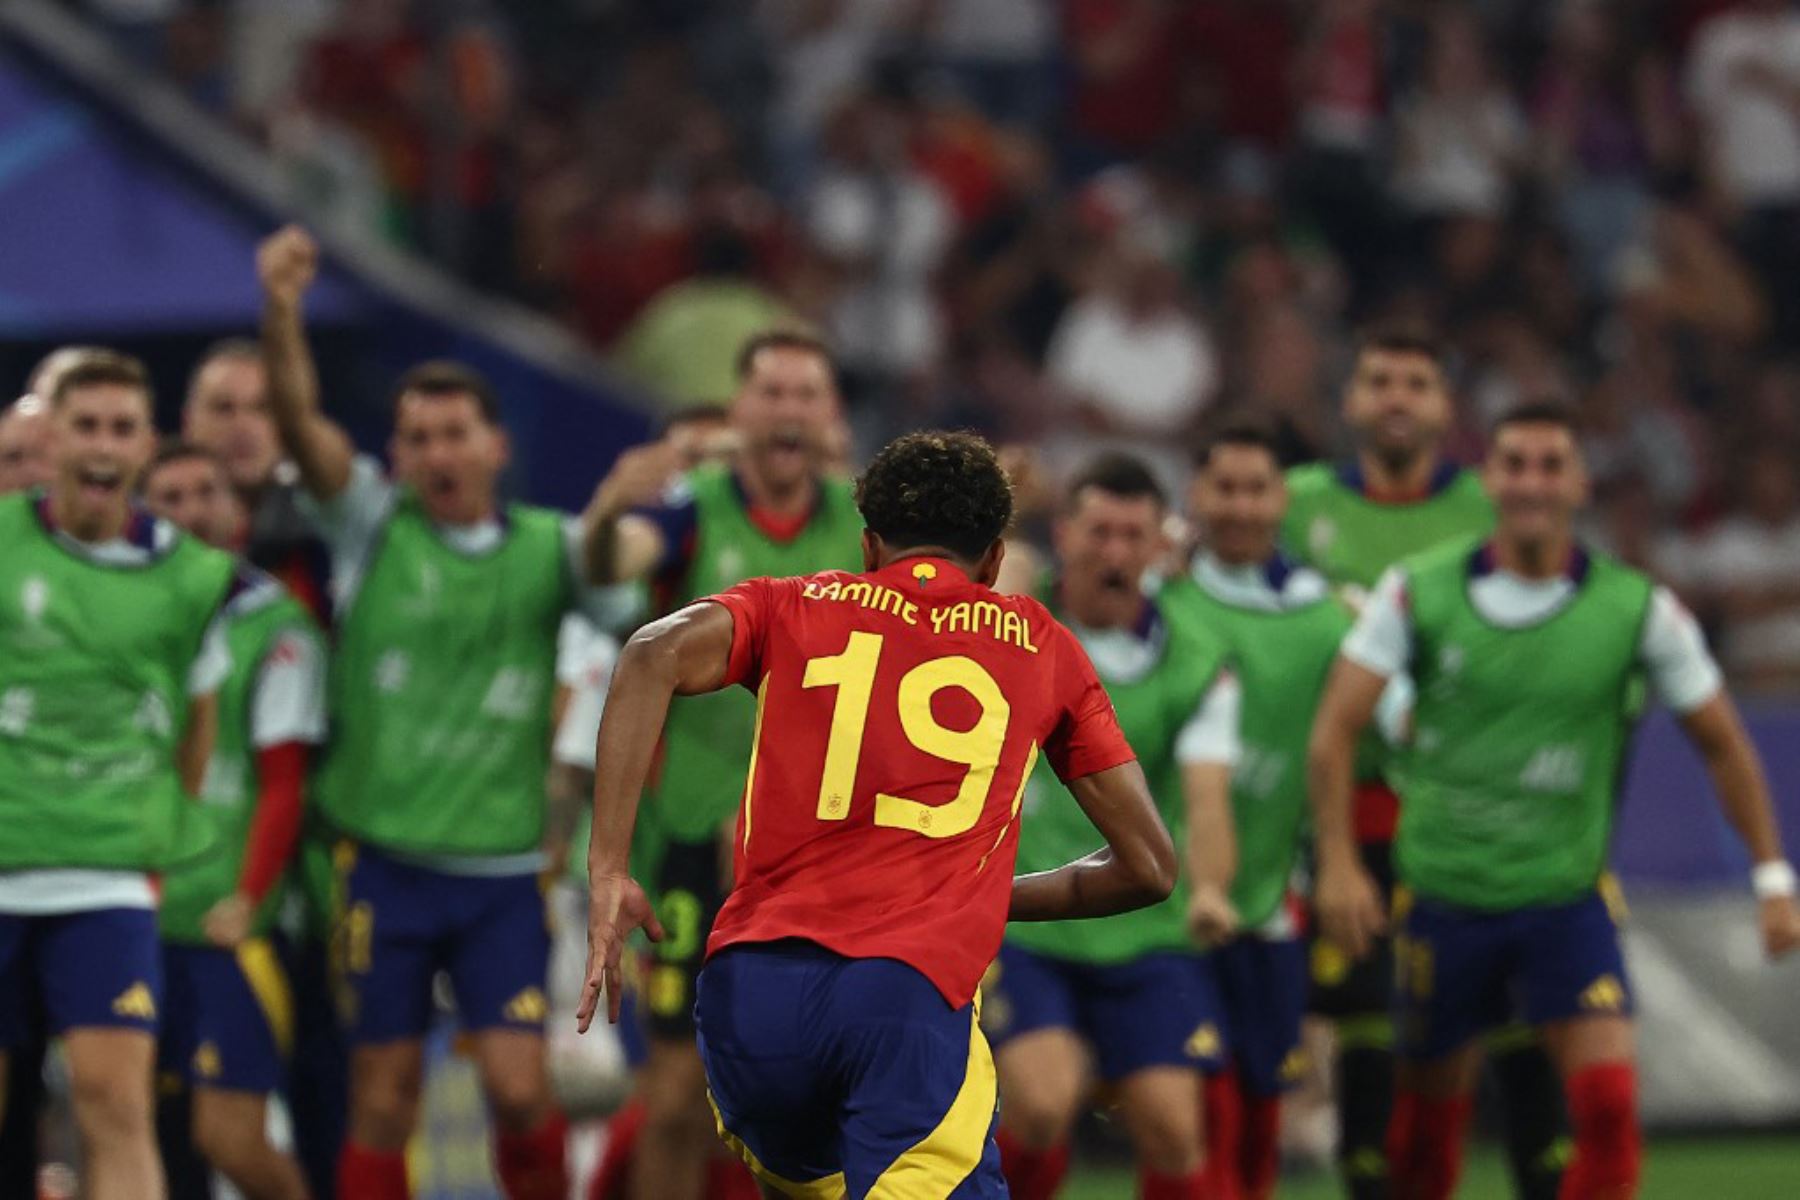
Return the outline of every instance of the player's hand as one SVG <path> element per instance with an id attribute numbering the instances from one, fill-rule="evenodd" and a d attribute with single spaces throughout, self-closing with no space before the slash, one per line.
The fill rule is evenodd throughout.
<path id="1" fill-rule="evenodd" d="M 319 249 L 311 236 L 298 226 L 288 225 L 264 240 L 258 247 L 256 257 L 258 276 L 266 297 L 272 302 L 287 305 L 297 305 L 311 285 L 316 275 Z"/>
<path id="2" fill-rule="evenodd" d="M 1777 960 L 1800 948 L 1800 907 L 1793 896 L 1772 896 L 1760 902 L 1759 910 L 1760 924 L 1765 951 L 1771 960 Z"/>
<path id="3" fill-rule="evenodd" d="M 1368 953 L 1374 940 L 1385 930 L 1386 918 L 1379 890 L 1369 872 L 1358 862 L 1349 861 L 1334 865 L 1321 864 L 1314 895 L 1314 906 L 1323 934 L 1354 959 L 1361 959 Z"/>
<path id="4" fill-rule="evenodd" d="M 1218 945 L 1229 941 L 1238 931 L 1239 915 L 1222 889 L 1211 885 L 1203 885 L 1195 888 L 1190 898 L 1187 911 L 1187 921 L 1190 935 L 1204 945 Z"/>
<path id="5" fill-rule="evenodd" d="M 616 517 L 634 508 L 651 505 L 659 500 L 674 478 L 682 469 L 687 446 L 671 438 L 626 450 L 596 489 L 591 507 L 605 517 Z"/>
<path id="6" fill-rule="evenodd" d="M 254 915 L 255 907 L 245 895 L 235 892 L 214 904 L 202 918 L 202 931 L 212 944 L 223 949 L 236 949 L 249 935 Z"/>
<path id="7" fill-rule="evenodd" d="M 602 990 L 606 994 L 609 1023 L 618 1023 L 621 1000 L 621 962 L 627 940 L 633 931 L 642 927 L 652 942 L 660 942 L 665 934 L 641 885 L 627 875 L 597 875 L 591 880 L 588 926 L 588 968 L 577 1013 L 578 1032 L 585 1033 L 592 1024 Z"/>

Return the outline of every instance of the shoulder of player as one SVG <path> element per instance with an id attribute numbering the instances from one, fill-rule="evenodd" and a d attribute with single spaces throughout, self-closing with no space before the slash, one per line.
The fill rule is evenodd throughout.
<path id="1" fill-rule="evenodd" d="M 1398 570 L 1404 578 L 1410 582 L 1442 572 L 1461 570 L 1476 551 L 1489 537 L 1486 533 L 1454 537 L 1402 558 L 1391 569 Z"/>
<path id="2" fill-rule="evenodd" d="M 317 621 L 287 586 L 273 575 L 243 560 L 236 562 L 234 574 L 222 611 L 227 620 L 243 619 L 279 608 L 282 628 L 292 627 L 311 632 L 317 630 Z"/>
<path id="3" fill-rule="evenodd" d="M 1337 467 L 1327 460 L 1291 466 L 1285 473 L 1285 479 L 1290 496 L 1290 501 L 1311 499 L 1341 485 Z"/>

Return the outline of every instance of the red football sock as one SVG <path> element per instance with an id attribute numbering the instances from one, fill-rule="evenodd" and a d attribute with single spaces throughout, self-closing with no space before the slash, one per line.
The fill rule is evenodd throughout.
<path id="1" fill-rule="evenodd" d="M 1241 1173 L 1240 1147 L 1243 1143 L 1243 1112 L 1242 1095 L 1235 1071 L 1205 1076 L 1204 1087 L 1205 1126 L 1207 1149 L 1207 1167 L 1214 1197 L 1218 1200 L 1240 1200 L 1244 1194 Z"/>
<path id="2" fill-rule="evenodd" d="M 404 1151 L 378 1151 L 347 1141 L 340 1152 L 337 1173 L 337 1193 L 341 1200 L 409 1200 L 410 1195 Z"/>
<path id="3" fill-rule="evenodd" d="M 1259 1096 L 1246 1094 L 1242 1097 L 1243 1129 L 1237 1156 L 1238 1171 L 1237 1176 L 1243 1200 L 1266 1200 L 1273 1195 L 1279 1173 L 1279 1136 L 1281 1120 L 1281 1104 L 1279 1096 Z"/>
<path id="4" fill-rule="evenodd" d="M 607 1140 L 588 1192 L 588 1200 L 625 1200 L 630 1171 L 636 1145 L 645 1121 L 645 1109 L 637 1099 L 633 1098 L 617 1111 L 607 1123 Z"/>
<path id="5" fill-rule="evenodd" d="M 1035 1150 L 1025 1146 L 1003 1128 L 997 1132 L 996 1138 L 1000 1152 L 1003 1173 L 1013 1200 L 1052 1200 L 1069 1168 L 1069 1148 L 1065 1142 L 1046 1150 Z"/>
<path id="6" fill-rule="evenodd" d="M 1565 1084 L 1574 1136 L 1574 1156 L 1563 1178 L 1558 1200 L 1631 1200 L 1636 1194 L 1641 1168 L 1641 1132 L 1637 1118 L 1635 1068 L 1629 1062 L 1612 1062 L 1590 1065 L 1574 1073 Z"/>
<path id="7" fill-rule="evenodd" d="M 510 1200 L 566 1200 L 569 1188 L 566 1154 L 567 1121 L 558 1112 L 539 1124 L 537 1128 L 527 1132 L 498 1131 L 495 1140 L 495 1166 L 503 1194 Z"/>
<path id="8" fill-rule="evenodd" d="M 1467 1095 L 1438 1099 L 1401 1091 L 1397 1097 L 1387 1142 L 1392 1200 L 1451 1200 L 1460 1173 L 1466 1131 L 1473 1109 L 1472 1099 Z"/>
<path id="9" fill-rule="evenodd" d="M 1165 1175 L 1140 1167 L 1138 1193 L 1141 1200 L 1214 1200 L 1216 1193 L 1209 1179 L 1209 1173 L 1204 1167 L 1184 1175 Z"/>
<path id="10" fill-rule="evenodd" d="M 740 1159 L 714 1156 L 708 1163 L 706 1187 L 706 1200 L 761 1200 L 762 1193 L 756 1180 L 746 1165 Z"/>

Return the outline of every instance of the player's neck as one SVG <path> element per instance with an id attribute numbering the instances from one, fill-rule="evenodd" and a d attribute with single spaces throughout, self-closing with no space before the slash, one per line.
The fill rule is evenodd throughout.
<path id="1" fill-rule="evenodd" d="M 1573 532 L 1565 530 L 1541 539 L 1519 539 L 1497 534 L 1492 543 L 1494 565 L 1497 569 L 1527 580 L 1542 581 L 1558 577 L 1567 571 L 1574 551 Z"/>
<path id="2" fill-rule="evenodd" d="M 129 502 L 124 500 L 101 508 L 86 508 L 59 490 L 52 489 L 49 495 L 49 514 L 55 529 L 76 540 L 88 544 L 99 544 L 114 540 L 124 535 L 129 524 L 131 513 Z"/>
<path id="3" fill-rule="evenodd" d="M 1358 458 L 1366 493 L 1373 499 L 1384 502 L 1394 502 L 1418 498 L 1428 492 L 1439 461 L 1437 451 L 1435 446 L 1403 462 L 1389 461 L 1372 452 L 1365 450 L 1359 453 Z"/>

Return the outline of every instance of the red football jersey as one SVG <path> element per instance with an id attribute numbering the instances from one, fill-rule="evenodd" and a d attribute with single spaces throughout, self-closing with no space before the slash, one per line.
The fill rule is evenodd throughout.
<path id="1" fill-rule="evenodd" d="M 886 957 L 905 962 L 927 976 L 955 1008 L 969 1002 L 1000 944 L 1007 915 L 1023 788 L 1040 751 L 1062 779 L 1072 780 L 1133 759 L 1110 702 L 1078 641 L 1033 598 L 995 594 L 945 560 L 914 557 L 862 575 L 834 571 L 803 578 L 751 580 L 711 599 L 731 610 L 735 623 L 728 679 L 758 694 L 755 741 L 736 837 L 736 883 L 713 928 L 708 954 L 736 944 L 803 938 L 850 958 Z"/>

